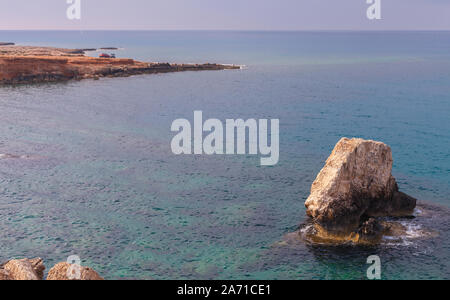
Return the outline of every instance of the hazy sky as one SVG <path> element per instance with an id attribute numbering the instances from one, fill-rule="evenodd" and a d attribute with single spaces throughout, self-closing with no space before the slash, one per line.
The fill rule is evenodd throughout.
<path id="1" fill-rule="evenodd" d="M 81 20 L 69 21 L 66 16 L 67 0 L 0 0 L 0 29 L 71 29 L 75 30 L 92 29 L 165 29 L 173 29 L 180 30 L 187 29 L 278 30 L 434 30 L 450 30 L 450 0 L 381 0 L 383 20 L 370 21 L 366 18 L 367 0 L 125 0 L 82 0 Z"/>

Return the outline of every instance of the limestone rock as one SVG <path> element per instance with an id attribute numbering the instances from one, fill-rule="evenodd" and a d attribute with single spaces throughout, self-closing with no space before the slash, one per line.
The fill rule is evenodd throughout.
<path id="1" fill-rule="evenodd" d="M 42 259 L 40 258 L 34 258 L 36 259 L 29 260 L 35 272 L 40 280 L 43 280 L 44 278 L 44 273 L 45 269 L 46 269 Z"/>
<path id="2" fill-rule="evenodd" d="M 41 258 L 37 258 L 32 260 L 28 259 L 12 260 L 4 264 L 2 269 L 0 269 L 0 279 L 7 280 L 42 280 L 45 267 Z"/>
<path id="3" fill-rule="evenodd" d="M 9 272 L 5 270 L 0 267 L 0 281 L 11 280 L 10 275 L 9 277 Z"/>
<path id="4" fill-rule="evenodd" d="M 305 203 L 308 215 L 313 219 L 314 223 L 329 232 L 339 235 L 346 235 L 359 229 L 362 234 L 366 231 L 360 226 L 371 217 L 392 216 L 407 216 L 412 215 L 417 200 L 400 192 L 395 179 L 391 174 L 393 162 L 391 148 L 384 143 L 368 140 L 343 138 L 338 143 L 314 182 L 311 189 L 311 193 Z M 369 233 L 369 228 L 376 229 L 376 224 L 371 221 L 365 227 Z"/>
<path id="5" fill-rule="evenodd" d="M 68 275 L 68 271 L 71 266 L 68 262 L 62 262 L 57 264 L 51 269 L 50 269 L 49 273 L 47 277 L 47 280 L 72 280 Z M 76 280 L 104 280 L 97 272 L 90 268 L 86 267 L 80 266 L 80 274 L 79 272 L 80 277 Z M 71 273 L 74 274 L 76 273 Z"/>

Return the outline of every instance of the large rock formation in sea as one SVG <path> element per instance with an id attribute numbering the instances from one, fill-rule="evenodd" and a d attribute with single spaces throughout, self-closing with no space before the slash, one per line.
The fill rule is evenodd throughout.
<path id="1" fill-rule="evenodd" d="M 7 280 L 43 280 L 45 268 L 42 258 L 36 258 L 34 259 L 19 259 L 11 260 L 0 265 L 0 281 Z M 55 265 L 49 272 L 46 280 L 71 280 L 68 275 L 68 272 L 71 265 L 65 262 L 62 262 Z M 87 267 L 79 266 L 79 280 L 104 280 L 97 272 L 92 269 Z M 73 268 L 74 269 L 70 271 L 77 270 Z"/>
<path id="2" fill-rule="evenodd" d="M 338 143 L 314 182 L 311 189 L 311 193 L 305 203 L 307 210 L 307 215 L 311 217 L 314 224 L 316 235 L 328 238 L 338 238 L 357 241 L 379 237 L 383 230 L 383 226 L 378 223 L 376 217 L 393 216 L 411 216 L 416 205 L 416 199 L 400 192 L 395 179 L 392 175 L 392 169 L 393 161 L 391 148 L 384 143 L 368 140 L 343 138 Z"/>

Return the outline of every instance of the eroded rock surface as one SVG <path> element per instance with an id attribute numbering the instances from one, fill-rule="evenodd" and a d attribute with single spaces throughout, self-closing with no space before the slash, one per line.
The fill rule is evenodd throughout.
<path id="1" fill-rule="evenodd" d="M 74 280 L 76 274 L 74 268 L 72 268 L 72 278 L 68 278 L 71 273 L 68 273 L 68 271 L 71 266 L 70 263 L 62 262 L 57 264 L 50 270 L 46 280 Z M 90 268 L 86 267 L 80 266 L 79 275 L 80 275 L 78 280 L 104 280 L 97 272 Z"/>
<path id="2" fill-rule="evenodd" d="M 36 258 L 34 259 L 20 259 L 7 261 L 6 263 L 0 264 L 0 281 L 7 280 L 43 280 L 45 268 L 42 258 Z M 76 268 L 69 268 L 73 266 L 65 262 L 56 264 L 53 268 L 51 268 L 47 277 L 47 280 L 75 280 L 71 278 L 78 280 L 105 280 L 95 271 L 88 267 L 79 266 L 79 274 Z M 68 275 L 73 274 L 72 277 Z M 78 274 L 80 276 L 76 279 Z"/>
<path id="3" fill-rule="evenodd" d="M 363 240 L 367 238 L 371 240 L 377 240 L 383 232 L 382 227 L 374 217 L 395 216 L 412 216 L 417 200 L 401 192 L 400 193 L 395 178 L 391 175 L 393 162 L 391 148 L 384 143 L 368 140 L 343 138 L 338 143 L 314 182 L 311 189 L 311 193 L 305 203 L 308 215 L 312 218 L 316 231 L 324 235 L 337 236 L 344 239 Z"/>
<path id="4" fill-rule="evenodd" d="M 9 272 L 5 270 L 0 268 L 0 281 L 8 280 L 12 280 L 11 279 L 9 275 Z"/>
<path id="5" fill-rule="evenodd" d="M 0 267 L 0 280 L 42 280 L 45 268 L 42 259 L 37 258 L 35 259 L 27 259 L 11 260 L 1 266 Z"/>

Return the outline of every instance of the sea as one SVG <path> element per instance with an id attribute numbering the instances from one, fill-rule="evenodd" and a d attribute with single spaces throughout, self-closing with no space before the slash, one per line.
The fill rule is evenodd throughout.
<path id="1" fill-rule="evenodd" d="M 383 279 L 450 279 L 450 31 L 377 32 L 339 31 L 334 32 L 156 31 L 0 31 L 0 41 L 26 45 L 78 48 L 115 47 L 119 49 L 88 52 L 92 57 L 104 52 L 148 62 L 207 63 L 237 64 L 243 67 L 239 70 L 170 73 L 56 83 L 0 87 L 0 259 L 43 257 L 47 269 L 73 255 L 108 279 L 367 279 L 368 256 L 379 255 Z M 311 185 L 335 145 L 343 137 L 357 137 L 381 141 L 392 147 L 394 161 L 393 172 L 400 190 L 420 200 L 415 219 L 397 220 L 406 226 L 408 234 L 398 241 L 385 240 L 379 246 L 331 245 L 313 245 L 301 240 L 296 233 L 306 220 L 304 203 L 309 194 Z M 173 155 L 171 123 L 180 118 L 192 120 L 197 109 L 203 111 L 203 118 L 230 119 L 280 119 L 280 160 L 276 166 L 261 166 L 258 155 Z"/>

